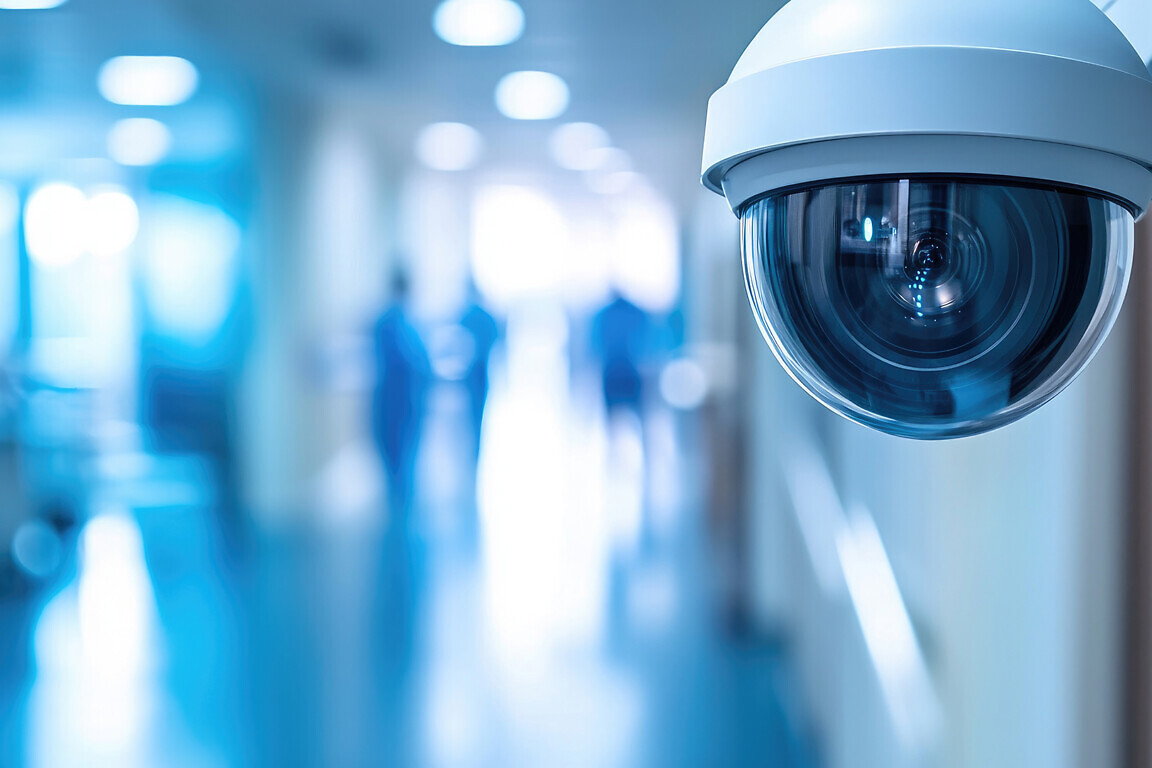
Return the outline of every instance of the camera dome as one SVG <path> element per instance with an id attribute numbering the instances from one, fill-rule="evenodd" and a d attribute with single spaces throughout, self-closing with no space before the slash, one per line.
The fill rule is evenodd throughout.
<path id="1" fill-rule="evenodd" d="M 920 438 L 958 437 L 992 429 L 1022 417 L 1055 396 L 1083 369 L 1104 340 L 1121 306 L 1129 275 L 1133 215 L 1120 204 L 1081 191 L 1002 180 L 947 180 L 928 178 L 895 178 L 830 185 L 760 198 L 741 210 L 745 273 L 752 306 L 772 351 L 796 381 L 821 402 L 850 419 L 896 435 Z"/>
<path id="2" fill-rule="evenodd" d="M 790 374 L 817 399 L 851 419 L 893 434 L 921 438 L 955 437 L 983 432 L 1022 417 L 1056 395 L 1082 370 L 1105 339 L 1123 301 L 1133 249 L 1133 224 L 1152 201 L 1152 135 L 1141 127 L 1152 121 L 1152 76 L 1135 50 L 1103 12 L 1088 0 L 977 0 L 930 2 L 919 0 L 790 0 L 761 30 L 709 103 L 702 167 L 703 185 L 723 195 L 742 222 L 744 265 L 751 302 L 769 344 Z M 924 108 L 900 108 L 901 99 L 912 93 Z"/>

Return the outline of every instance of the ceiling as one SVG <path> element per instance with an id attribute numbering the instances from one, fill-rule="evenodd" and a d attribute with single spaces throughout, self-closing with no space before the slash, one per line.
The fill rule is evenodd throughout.
<path id="1" fill-rule="evenodd" d="M 0 12 L 0 126 L 0 145 L 11 126 L 30 121 L 42 131 L 24 130 L 23 136 L 61 134 L 73 155 L 102 147 L 105 126 L 127 110 L 103 103 L 95 92 L 95 73 L 103 59 L 128 52 L 186 55 L 200 67 L 205 81 L 194 106 L 202 112 L 257 101 L 260 89 L 272 89 L 361 114 L 399 156 L 408 151 L 415 132 L 428 121 L 457 120 L 477 126 L 489 141 L 489 162 L 530 165 L 545 162 L 546 137 L 553 124 L 516 123 L 501 116 L 493 104 L 493 88 L 502 75 L 516 69 L 546 69 L 563 76 L 571 86 L 572 102 L 563 120 L 585 120 L 602 124 L 642 171 L 676 197 L 698 190 L 699 155 L 707 98 L 724 80 L 743 48 L 781 3 L 775 0 L 520 0 L 528 22 L 523 38 L 501 48 L 459 48 L 440 42 L 430 27 L 436 0 L 72 0 L 60 8 L 42 12 Z"/>

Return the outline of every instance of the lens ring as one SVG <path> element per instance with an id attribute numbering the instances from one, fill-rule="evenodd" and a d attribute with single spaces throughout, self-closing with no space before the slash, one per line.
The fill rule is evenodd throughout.
<path id="1" fill-rule="evenodd" d="M 965 289 L 980 283 L 987 266 L 983 257 L 988 252 L 979 231 L 964 216 L 953 216 L 946 230 L 936 231 L 928 227 L 913 225 L 908 239 L 912 245 L 903 252 L 903 270 L 892 269 L 887 286 L 894 299 L 919 318 L 930 318 L 955 310 L 971 298 L 973 291 Z M 930 209 L 913 212 L 913 222 L 948 212 Z"/>
<path id="2" fill-rule="evenodd" d="M 939 204 L 913 206 L 905 216 L 907 236 L 898 239 L 884 256 L 888 267 L 886 274 L 871 261 L 865 269 L 846 269 L 842 258 L 825 262 L 825 268 L 837 275 L 840 292 L 824 297 L 839 325 L 833 332 L 853 339 L 860 349 L 882 364 L 913 371 L 946 371 L 967 365 L 972 359 L 992 351 L 1015 326 L 1031 298 L 1036 270 L 1037 251 L 1027 229 L 1026 218 L 1010 195 L 997 196 L 992 207 L 999 224 L 1002 249 L 1015 254 L 1027 253 L 1030 259 L 994 258 L 980 227 L 958 210 Z M 971 246 L 967 253 L 953 260 L 955 268 L 969 267 L 961 279 L 964 295 L 950 306 L 951 313 L 918 311 L 914 301 L 917 294 L 901 293 L 893 284 L 900 285 L 905 279 L 904 267 L 916 243 L 930 237 L 940 242 L 950 237 L 957 231 Z M 894 301 L 906 310 L 904 328 L 890 322 L 891 308 L 886 301 Z M 888 289 L 882 301 L 874 296 L 877 285 L 885 285 Z M 931 227 L 933 222 L 948 221 L 948 226 Z M 973 297 L 979 297 L 979 307 L 971 307 Z M 989 340 L 999 332 L 1001 339 Z"/>
<path id="3" fill-rule="evenodd" d="M 752 303 L 769 344 L 791 375 L 818 399 L 848 417 L 895 434 L 926 438 L 972 434 L 1015 420 L 1055 395 L 1088 362 L 1114 320 L 1127 282 L 1131 253 L 1132 215 L 1115 203 L 1077 191 L 1001 183 L 897 179 L 824 187 L 757 201 L 742 210 L 746 276 Z"/>

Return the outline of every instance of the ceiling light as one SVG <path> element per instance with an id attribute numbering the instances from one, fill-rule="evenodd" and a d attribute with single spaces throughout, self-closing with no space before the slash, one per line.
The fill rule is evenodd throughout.
<path id="1" fill-rule="evenodd" d="M 165 123 L 149 118 L 126 118 L 115 123 L 108 135 L 107 144 L 109 156 L 118 163 L 128 166 L 146 166 L 155 165 L 166 156 L 171 146 L 172 136 Z"/>
<path id="2" fill-rule="evenodd" d="M 602 195 L 616 195 L 621 194 L 641 184 L 645 178 L 640 174 L 630 171 L 609 172 L 611 173 L 591 172 L 586 179 L 588 186 L 592 191 Z"/>
<path id="3" fill-rule="evenodd" d="M 609 147 L 590 152 L 589 162 L 593 163 L 593 169 L 585 174 L 586 181 L 590 189 L 599 194 L 608 195 L 620 194 L 641 180 L 640 174 L 634 172 L 631 157 L 621 149 Z"/>
<path id="4" fill-rule="evenodd" d="M 550 139 L 550 149 L 553 158 L 558 165 L 569 170 L 591 170 L 599 166 L 602 161 L 602 151 L 609 147 L 610 139 L 606 131 L 599 126 L 591 123 L 582 122 L 562 125 L 555 130 Z"/>
<path id="5" fill-rule="evenodd" d="M 569 102 L 569 89 L 564 80 L 552 73 L 536 71 L 520 71 L 511 73 L 502 78 L 496 89 L 496 102 L 500 111 L 509 118 L 523 120 L 545 120 L 557 117 L 566 110 Z"/>
<path id="6" fill-rule="evenodd" d="M 462 171 L 474 167 L 479 160 L 483 149 L 483 138 L 473 127 L 461 123 L 445 122 L 428 125 L 418 135 L 416 143 L 416 156 L 422 163 L 432 169 L 444 171 Z"/>
<path id="7" fill-rule="evenodd" d="M 0 9 L 9 10 L 41 10 L 54 8 L 63 4 L 67 0 L 0 0 Z"/>
<path id="8" fill-rule="evenodd" d="M 450 44 L 462 46 L 498 46 L 512 43 L 520 37 L 524 28 L 524 13 L 520 6 L 511 0 L 446 0 L 437 7 L 433 17 L 433 27 L 439 37 Z"/>
<path id="9" fill-rule="evenodd" d="M 99 90 L 107 100 L 117 104 L 151 106 L 170 106 L 182 103 L 190 98 L 198 86 L 199 77 L 195 66 L 185 59 L 169 56 L 121 56 L 108 60 L 100 70 L 98 81 Z"/>

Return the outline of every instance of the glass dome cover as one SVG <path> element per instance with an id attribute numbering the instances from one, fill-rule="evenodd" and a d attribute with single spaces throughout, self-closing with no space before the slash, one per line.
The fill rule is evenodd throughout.
<path id="1" fill-rule="evenodd" d="M 1119 203 L 1079 190 L 996 179 L 963 180 L 910 177 L 846 182 L 759 198 L 740 209 L 745 274 L 752 307 L 770 347 L 790 375 L 815 398 L 845 417 L 891 434 L 926 439 L 957 437 L 988 431 L 1021 418 L 1060 393 L 1090 361 L 1115 321 L 1127 286 L 1132 255 L 1133 215 Z"/>

